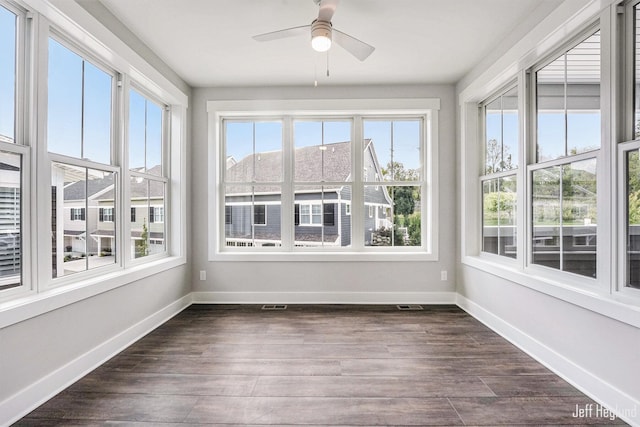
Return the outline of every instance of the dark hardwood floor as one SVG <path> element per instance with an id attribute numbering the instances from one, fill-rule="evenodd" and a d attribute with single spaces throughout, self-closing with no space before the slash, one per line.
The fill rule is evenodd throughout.
<path id="1" fill-rule="evenodd" d="M 265 311 L 259 306 L 194 306 L 190 307 L 19 421 L 18 426 L 92 426 L 115 425 L 139 426 L 252 425 L 542 425 L 625 424 L 605 417 L 574 417 L 575 410 L 595 403 L 541 365 L 455 306 L 425 306 L 423 311 L 400 311 L 394 306 L 289 306 L 285 311 Z"/>

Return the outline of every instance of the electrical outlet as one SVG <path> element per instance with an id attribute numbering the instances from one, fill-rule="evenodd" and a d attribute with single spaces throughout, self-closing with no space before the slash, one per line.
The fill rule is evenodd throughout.
<path id="1" fill-rule="evenodd" d="M 206 272 L 205 270 L 201 270 L 200 273 L 200 279 L 201 281 L 205 281 L 206 279 Z"/>
<path id="2" fill-rule="evenodd" d="M 445 281 L 447 280 L 448 272 L 446 270 L 442 270 L 444 271 L 441 271 L 441 281 Z"/>

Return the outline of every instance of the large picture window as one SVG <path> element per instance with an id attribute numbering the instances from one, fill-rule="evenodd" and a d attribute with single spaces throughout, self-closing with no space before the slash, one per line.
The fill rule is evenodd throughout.
<path id="1" fill-rule="evenodd" d="M 425 161 L 425 116 L 368 117 L 334 114 L 324 117 L 289 116 L 248 119 L 220 116 L 221 143 L 220 157 L 220 202 L 218 206 L 219 252 L 254 252 L 260 247 L 280 252 L 347 251 L 378 251 L 387 250 L 428 252 L 423 217 L 428 212 Z M 354 135 L 360 135 L 361 139 L 354 141 Z"/>

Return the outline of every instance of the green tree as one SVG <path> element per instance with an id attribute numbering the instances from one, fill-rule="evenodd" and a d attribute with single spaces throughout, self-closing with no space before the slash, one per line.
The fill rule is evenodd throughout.
<path id="1" fill-rule="evenodd" d="M 140 240 L 135 240 L 135 258 L 146 256 L 149 254 L 149 240 L 148 229 L 146 223 L 146 219 L 144 219 L 143 222 L 141 236 Z"/>

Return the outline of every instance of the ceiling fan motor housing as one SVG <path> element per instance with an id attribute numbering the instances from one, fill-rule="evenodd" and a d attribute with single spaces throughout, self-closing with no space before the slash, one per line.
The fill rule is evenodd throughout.
<path id="1" fill-rule="evenodd" d="M 332 36 L 332 25 L 330 22 L 318 20 L 314 20 L 311 25 L 311 36 L 312 44 L 315 38 L 321 38 L 328 39 L 329 42 L 327 47 L 325 50 L 330 47 Z"/>

